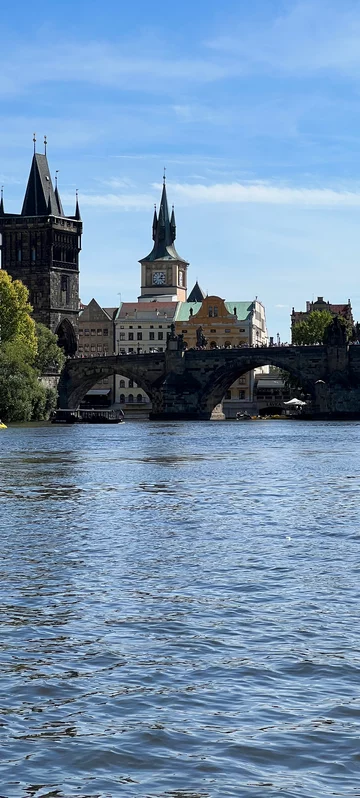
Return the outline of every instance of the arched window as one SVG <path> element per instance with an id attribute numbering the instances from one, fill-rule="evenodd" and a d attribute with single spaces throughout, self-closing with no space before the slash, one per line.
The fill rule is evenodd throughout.
<path id="1" fill-rule="evenodd" d="M 213 315 L 213 310 L 212 306 L 209 306 L 208 311 L 209 318 L 210 317 L 214 316 Z"/>
<path id="2" fill-rule="evenodd" d="M 121 388 L 125 388 L 125 381 L 124 379 L 120 379 L 119 383 L 119 387 Z"/>
<path id="3" fill-rule="evenodd" d="M 229 341 L 225 341 L 225 345 L 224 343 L 225 348 L 231 348 L 231 342 Z"/>
<path id="4" fill-rule="evenodd" d="M 120 396 L 120 402 L 121 404 L 125 403 L 125 396 L 126 395 L 122 394 Z"/>
<path id="5" fill-rule="evenodd" d="M 217 348 L 217 344 L 216 341 L 211 341 L 210 344 L 210 348 L 212 349 Z"/>
<path id="6" fill-rule="evenodd" d="M 140 403 L 141 403 L 143 399 L 142 394 L 139 393 L 137 396 L 137 402 Z"/>
<path id="7" fill-rule="evenodd" d="M 128 402 L 131 403 L 133 403 L 134 402 L 134 398 L 133 394 L 129 394 L 128 398 Z"/>

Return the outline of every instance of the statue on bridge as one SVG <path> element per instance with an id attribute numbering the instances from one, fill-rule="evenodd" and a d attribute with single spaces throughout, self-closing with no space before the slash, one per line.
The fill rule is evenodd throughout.
<path id="1" fill-rule="evenodd" d="M 199 348 L 205 348 L 207 344 L 207 340 L 203 334 L 203 330 L 202 326 L 199 326 L 196 330 L 196 347 Z"/>

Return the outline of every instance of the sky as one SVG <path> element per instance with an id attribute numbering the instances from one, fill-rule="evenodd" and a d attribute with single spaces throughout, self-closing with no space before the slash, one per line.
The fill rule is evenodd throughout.
<path id="1" fill-rule="evenodd" d="M 242 302 L 257 297 L 265 304 L 269 334 L 289 340 L 290 309 L 305 310 L 305 303 L 319 295 L 336 304 L 351 299 L 355 318 L 360 319 L 360 22 L 359 0 L 222 0 L 184 0 L 180 3 L 113 0 L 51 3 L 17 0 L 15 13 L 10 3 L 2 8 L 2 41 L 0 91 L 0 181 L 4 186 L 5 212 L 20 212 L 32 155 L 32 136 L 36 130 L 38 151 L 43 153 L 43 136 L 47 135 L 50 170 L 58 170 L 58 183 L 65 211 L 73 215 L 77 188 L 84 228 L 81 262 L 81 300 L 87 303 L 93 296 L 104 306 L 115 306 L 121 301 L 135 300 L 140 291 L 140 259 L 150 251 L 153 204 L 159 203 L 164 165 L 166 169 L 169 204 L 175 203 L 178 253 L 189 261 L 188 288 L 197 280 L 206 292 Z"/>

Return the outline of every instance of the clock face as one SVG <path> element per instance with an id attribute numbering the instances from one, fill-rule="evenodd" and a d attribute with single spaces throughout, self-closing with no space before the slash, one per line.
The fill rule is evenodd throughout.
<path id="1" fill-rule="evenodd" d="M 165 272 L 159 271 L 153 273 L 153 284 L 158 285 L 164 285 L 166 280 L 166 277 Z"/>

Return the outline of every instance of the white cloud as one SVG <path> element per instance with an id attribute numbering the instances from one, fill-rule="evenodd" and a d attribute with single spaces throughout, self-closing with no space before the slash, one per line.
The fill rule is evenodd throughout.
<path id="1" fill-rule="evenodd" d="M 340 190 L 329 188 L 312 188 L 292 187 L 263 183 L 244 183 L 235 182 L 209 185 L 197 184 L 167 184 L 173 200 L 179 205 L 183 206 L 205 204 L 259 204 L 327 208 L 346 207 L 360 207 L 360 191 Z M 162 185 L 155 182 L 152 186 L 153 193 L 108 193 L 104 194 L 86 193 L 80 194 L 79 198 L 81 205 L 123 210 L 139 210 L 151 208 L 158 197 Z M 64 195 L 64 201 L 72 201 L 73 197 Z"/>

